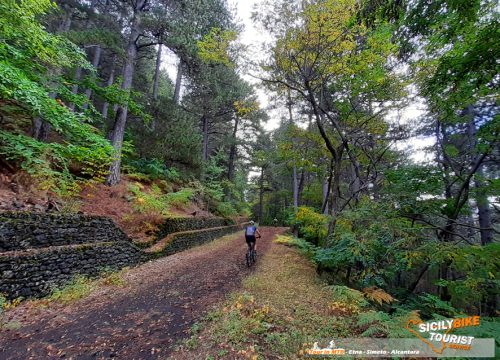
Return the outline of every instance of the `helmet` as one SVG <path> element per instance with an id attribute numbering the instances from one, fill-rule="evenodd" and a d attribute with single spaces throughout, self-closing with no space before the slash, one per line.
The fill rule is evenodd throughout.
<path id="1" fill-rule="evenodd" d="M 251 225 L 254 225 L 254 221 L 252 219 L 250 222 Z"/>

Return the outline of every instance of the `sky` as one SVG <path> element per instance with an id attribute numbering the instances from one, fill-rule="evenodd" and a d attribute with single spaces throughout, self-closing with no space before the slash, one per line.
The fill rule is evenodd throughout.
<path id="1" fill-rule="evenodd" d="M 235 15 L 237 23 L 242 24 L 243 28 L 238 40 L 247 47 L 249 56 L 254 60 L 258 60 L 262 59 L 264 55 L 261 49 L 265 42 L 269 42 L 271 37 L 256 25 L 251 19 L 252 13 L 265 0 L 228 0 L 230 7 L 235 10 Z M 396 144 L 397 149 L 408 149 L 412 159 L 416 161 L 426 161 L 431 160 L 421 149 L 434 143 L 434 139 L 430 137 L 418 137 Z M 409 123 L 418 121 L 419 116 L 423 114 L 425 108 L 423 104 L 418 102 L 411 103 L 397 115 L 401 123 Z M 259 87 L 259 81 L 247 73 L 243 72 L 242 77 L 250 83 L 256 85 L 256 92 L 262 109 L 266 109 L 271 105 L 270 96 L 265 90 Z M 176 76 L 176 65 L 178 61 L 177 57 L 167 49 L 164 49 L 163 63 L 162 65 L 168 72 L 170 78 L 175 82 Z M 263 127 L 268 131 L 276 129 L 279 125 L 281 113 L 280 109 L 268 109 L 269 120 Z"/>

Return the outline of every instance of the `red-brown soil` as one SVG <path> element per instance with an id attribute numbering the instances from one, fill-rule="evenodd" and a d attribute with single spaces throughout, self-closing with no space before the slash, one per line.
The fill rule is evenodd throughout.
<path id="1" fill-rule="evenodd" d="M 135 242 L 146 242 L 152 239 L 158 226 L 164 221 L 164 216 L 157 213 L 148 213 L 133 211 L 133 195 L 128 189 L 130 184 L 136 181 L 123 174 L 121 183 L 112 187 L 101 184 L 87 184 L 75 197 L 61 199 L 51 192 L 39 190 L 36 185 L 36 180 L 30 177 L 27 173 L 20 171 L 11 171 L 7 169 L 0 169 L 0 212 L 7 210 L 45 212 L 49 209 L 50 204 L 55 205 L 49 210 L 55 212 L 80 212 L 85 214 L 111 217 Z M 196 216 L 209 217 L 213 215 L 202 208 L 194 201 L 183 208 L 172 207 L 169 211 L 170 215 L 184 217 Z M 151 183 L 141 183 L 144 192 L 148 192 L 151 187 Z M 179 190 L 180 186 L 173 186 L 174 191 Z"/>
<path id="2" fill-rule="evenodd" d="M 244 263 L 245 244 L 242 233 L 228 236 L 196 248 L 171 256 L 152 261 L 130 270 L 124 276 L 127 285 L 123 287 L 102 287 L 87 297 L 69 305 L 60 305 L 43 308 L 22 305 L 6 313 L 3 320 L 11 323 L 20 322 L 22 327 L 14 330 L 0 329 L 0 359 L 51 359 L 60 358 L 83 359 L 149 359 L 166 358 L 173 351 L 175 344 L 188 336 L 190 327 L 225 298 L 228 293 L 238 287 L 242 278 L 251 272 Z M 284 232 L 285 228 L 261 228 L 262 236 L 258 243 L 259 255 L 268 250 L 275 235 Z"/>

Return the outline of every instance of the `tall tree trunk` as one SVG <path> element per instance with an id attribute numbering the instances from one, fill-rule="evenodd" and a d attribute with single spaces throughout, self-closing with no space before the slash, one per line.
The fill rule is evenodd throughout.
<path id="1" fill-rule="evenodd" d="M 183 68 L 183 64 L 182 59 L 179 59 L 179 62 L 177 66 L 177 73 L 175 86 L 173 100 L 175 104 L 179 104 L 180 98 L 180 93 L 182 84 Z"/>
<path id="2" fill-rule="evenodd" d="M 153 99 L 156 100 L 158 99 L 159 79 L 160 79 L 161 56 L 162 58 L 162 44 L 159 44 L 157 54 L 155 71 L 153 87 Z"/>
<path id="3" fill-rule="evenodd" d="M 295 166 L 294 165 L 292 171 L 293 181 L 293 185 L 292 183 L 293 191 L 293 201 L 294 211 L 297 211 L 299 204 L 299 184 L 297 174 L 297 170 Z"/>
<path id="4" fill-rule="evenodd" d="M 98 69 L 102 53 L 102 49 L 100 46 L 96 46 L 95 48 L 93 57 L 92 62 L 93 67 L 97 70 Z M 83 109 L 87 109 L 88 107 L 92 92 L 92 89 L 88 88 L 87 88 L 85 92 L 85 97 L 86 95 L 87 100 L 83 106 Z"/>
<path id="5" fill-rule="evenodd" d="M 492 242 L 493 240 L 492 224 L 491 215 L 491 211 L 489 205 L 489 201 L 487 195 L 484 191 L 484 184 L 481 178 L 483 175 L 483 171 L 481 166 L 478 170 L 477 176 L 474 183 L 476 190 L 476 200 L 478 211 L 481 243 L 483 246 Z"/>
<path id="6" fill-rule="evenodd" d="M 485 193 L 483 180 L 484 176 L 483 165 L 480 164 L 474 177 L 474 186 L 476 190 L 476 204 L 478 211 L 478 218 L 479 222 L 481 243 L 483 246 L 492 242 L 493 238 L 491 215 L 487 193 Z M 475 121 L 474 110 L 472 106 L 465 108 L 464 115 L 469 116 L 468 129 L 468 143 L 471 150 L 477 148 L 477 131 Z"/>
<path id="7" fill-rule="evenodd" d="M 46 141 L 49 135 L 51 130 L 51 126 L 49 122 L 45 121 L 39 117 L 33 119 L 32 136 L 36 139 L 40 141 Z M 69 31 L 71 27 L 72 19 L 72 11 L 66 8 L 65 9 L 66 12 L 63 20 L 57 29 L 57 33 L 63 33 Z M 49 77 L 57 77 L 61 74 L 62 70 L 60 67 L 52 71 L 49 71 Z M 55 92 L 50 92 L 49 95 L 50 98 L 55 99 L 57 95 Z"/>
<path id="8" fill-rule="evenodd" d="M 77 82 L 81 79 L 82 73 L 82 68 L 79 66 L 78 66 L 75 71 L 74 80 Z M 76 82 L 72 87 L 72 93 L 76 95 L 78 92 L 79 86 Z M 73 111 L 74 111 L 75 105 L 76 104 L 72 103 L 68 105 L 68 108 Z"/>
<path id="9" fill-rule="evenodd" d="M 331 189 L 332 185 L 333 173 L 333 169 L 334 163 L 332 158 L 330 165 L 328 169 L 328 176 L 325 180 L 325 181 L 323 185 L 323 201 L 322 205 L 321 212 L 326 215 L 328 214 L 328 207 Z M 326 184 L 326 188 L 325 190 L 325 186 Z"/>
<path id="10" fill-rule="evenodd" d="M 298 192 L 297 197 L 298 205 L 302 204 L 301 200 L 301 196 L 305 185 L 305 171 L 302 167 L 298 188 Z"/>
<path id="11" fill-rule="evenodd" d="M 114 80 L 116 68 L 116 64 L 115 64 L 117 56 L 118 55 L 114 54 L 112 59 L 112 63 L 110 72 L 106 85 L 108 87 L 114 84 Z M 106 100 L 103 104 L 102 111 L 102 116 L 106 119 L 108 118 L 108 114 L 109 104 Z"/>
<path id="12" fill-rule="evenodd" d="M 340 177 L 341 171 L 343 150 L 343 146 L 339 145 L 335 152 L 337 156 L 333 161 L 333 173 L 331 189 L 332 188 L 330 211 L 332 218 L 329 224 L 328 231 L 328 235 L 334 234 L 337 218 L 340 211 Z"/>
<path id="13" fill-rule="evenodd" d="M 209 127 L 209 123 L 208 116 L 204 115 L 202 118 L 202 126 L 203 140 L 202 157 L 203 161 L 207 161 L 208 159 L 209 139 L 209 133 L 208 135 Z"/>
<path id="14" fill-rule="evenodd" d="M 228 168 L 228 179 L 231 183 L 234 179 L 235 169 L 235 163 L 237 152 L 237 143 L 236 145 L 237 140 L 236 137 L 239 123 L 239 119 L 237 116 L 235 119 L 235 123 L 233 129 L 232 136 L 231 140 L 232 142 L 229 153 Z"/>
<path id="15" fill-rule="evenodd" d="M 293 203 L 294 211 L 296 212 L 298 208 L 299 204 L 299 187 L 297 175 L 297 169 L 295 165 L 294 164 L 292 171 L 292 189 Z M 293 119 L 292 102 L 290 89 L 288 89 L 287 96 L 287 106 L 289 114 L 289 126 L 292 126 L 294 124 Z M 296 229 L 294 229 L 294 233 L 296 233 Z"/>
<path id="16" fill-rule="evenodd" d="M 122 89 L 129 93 L 132 86 L 132 82 L 135 68 L 135 64 L 138 49 L 136 44 L 141 32 L 141 18 L 139 13 L 147 0 L 138 0 L 134 10 L 134 15 L 131 24 L 131 30 L 127 46 L 126 57 L 124 65 Z M 128 109 L 128 104 L 124 104 L 119 106 L 117 111 L 113 128 L 109 137 L 114 148 L 115 152 L 113 161 L 110 167 L 109 174 L 106 181 L 109 186 L 118 184 L 120 180 L 121 153 Z"/>
<path id="17" fill-rule="evenodd" d="M 264 168 L 262 165 L 261 170 L 261 174 L 259 184 L 259 213 L 258 218 L 259 224 L 262 224 L 263 218 L 263 205 L 264 185 Z"/>

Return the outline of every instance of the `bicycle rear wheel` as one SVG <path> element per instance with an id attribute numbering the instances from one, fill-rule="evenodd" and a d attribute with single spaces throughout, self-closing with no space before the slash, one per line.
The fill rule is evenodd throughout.
<path id="1" fill-rule="evenodd" d="M 255 250 L 253 250 L 251 255 L 252 261 L 252 263 L 253 265 L 256 261 L 257 255 Z"/>
<path id="2" fill-rule="evenodd" d="M 250 251 L 246 253 L 246 261 L 247 267 L 250 267 L 252 265 L 251 260 L 252 262 Z"/>

